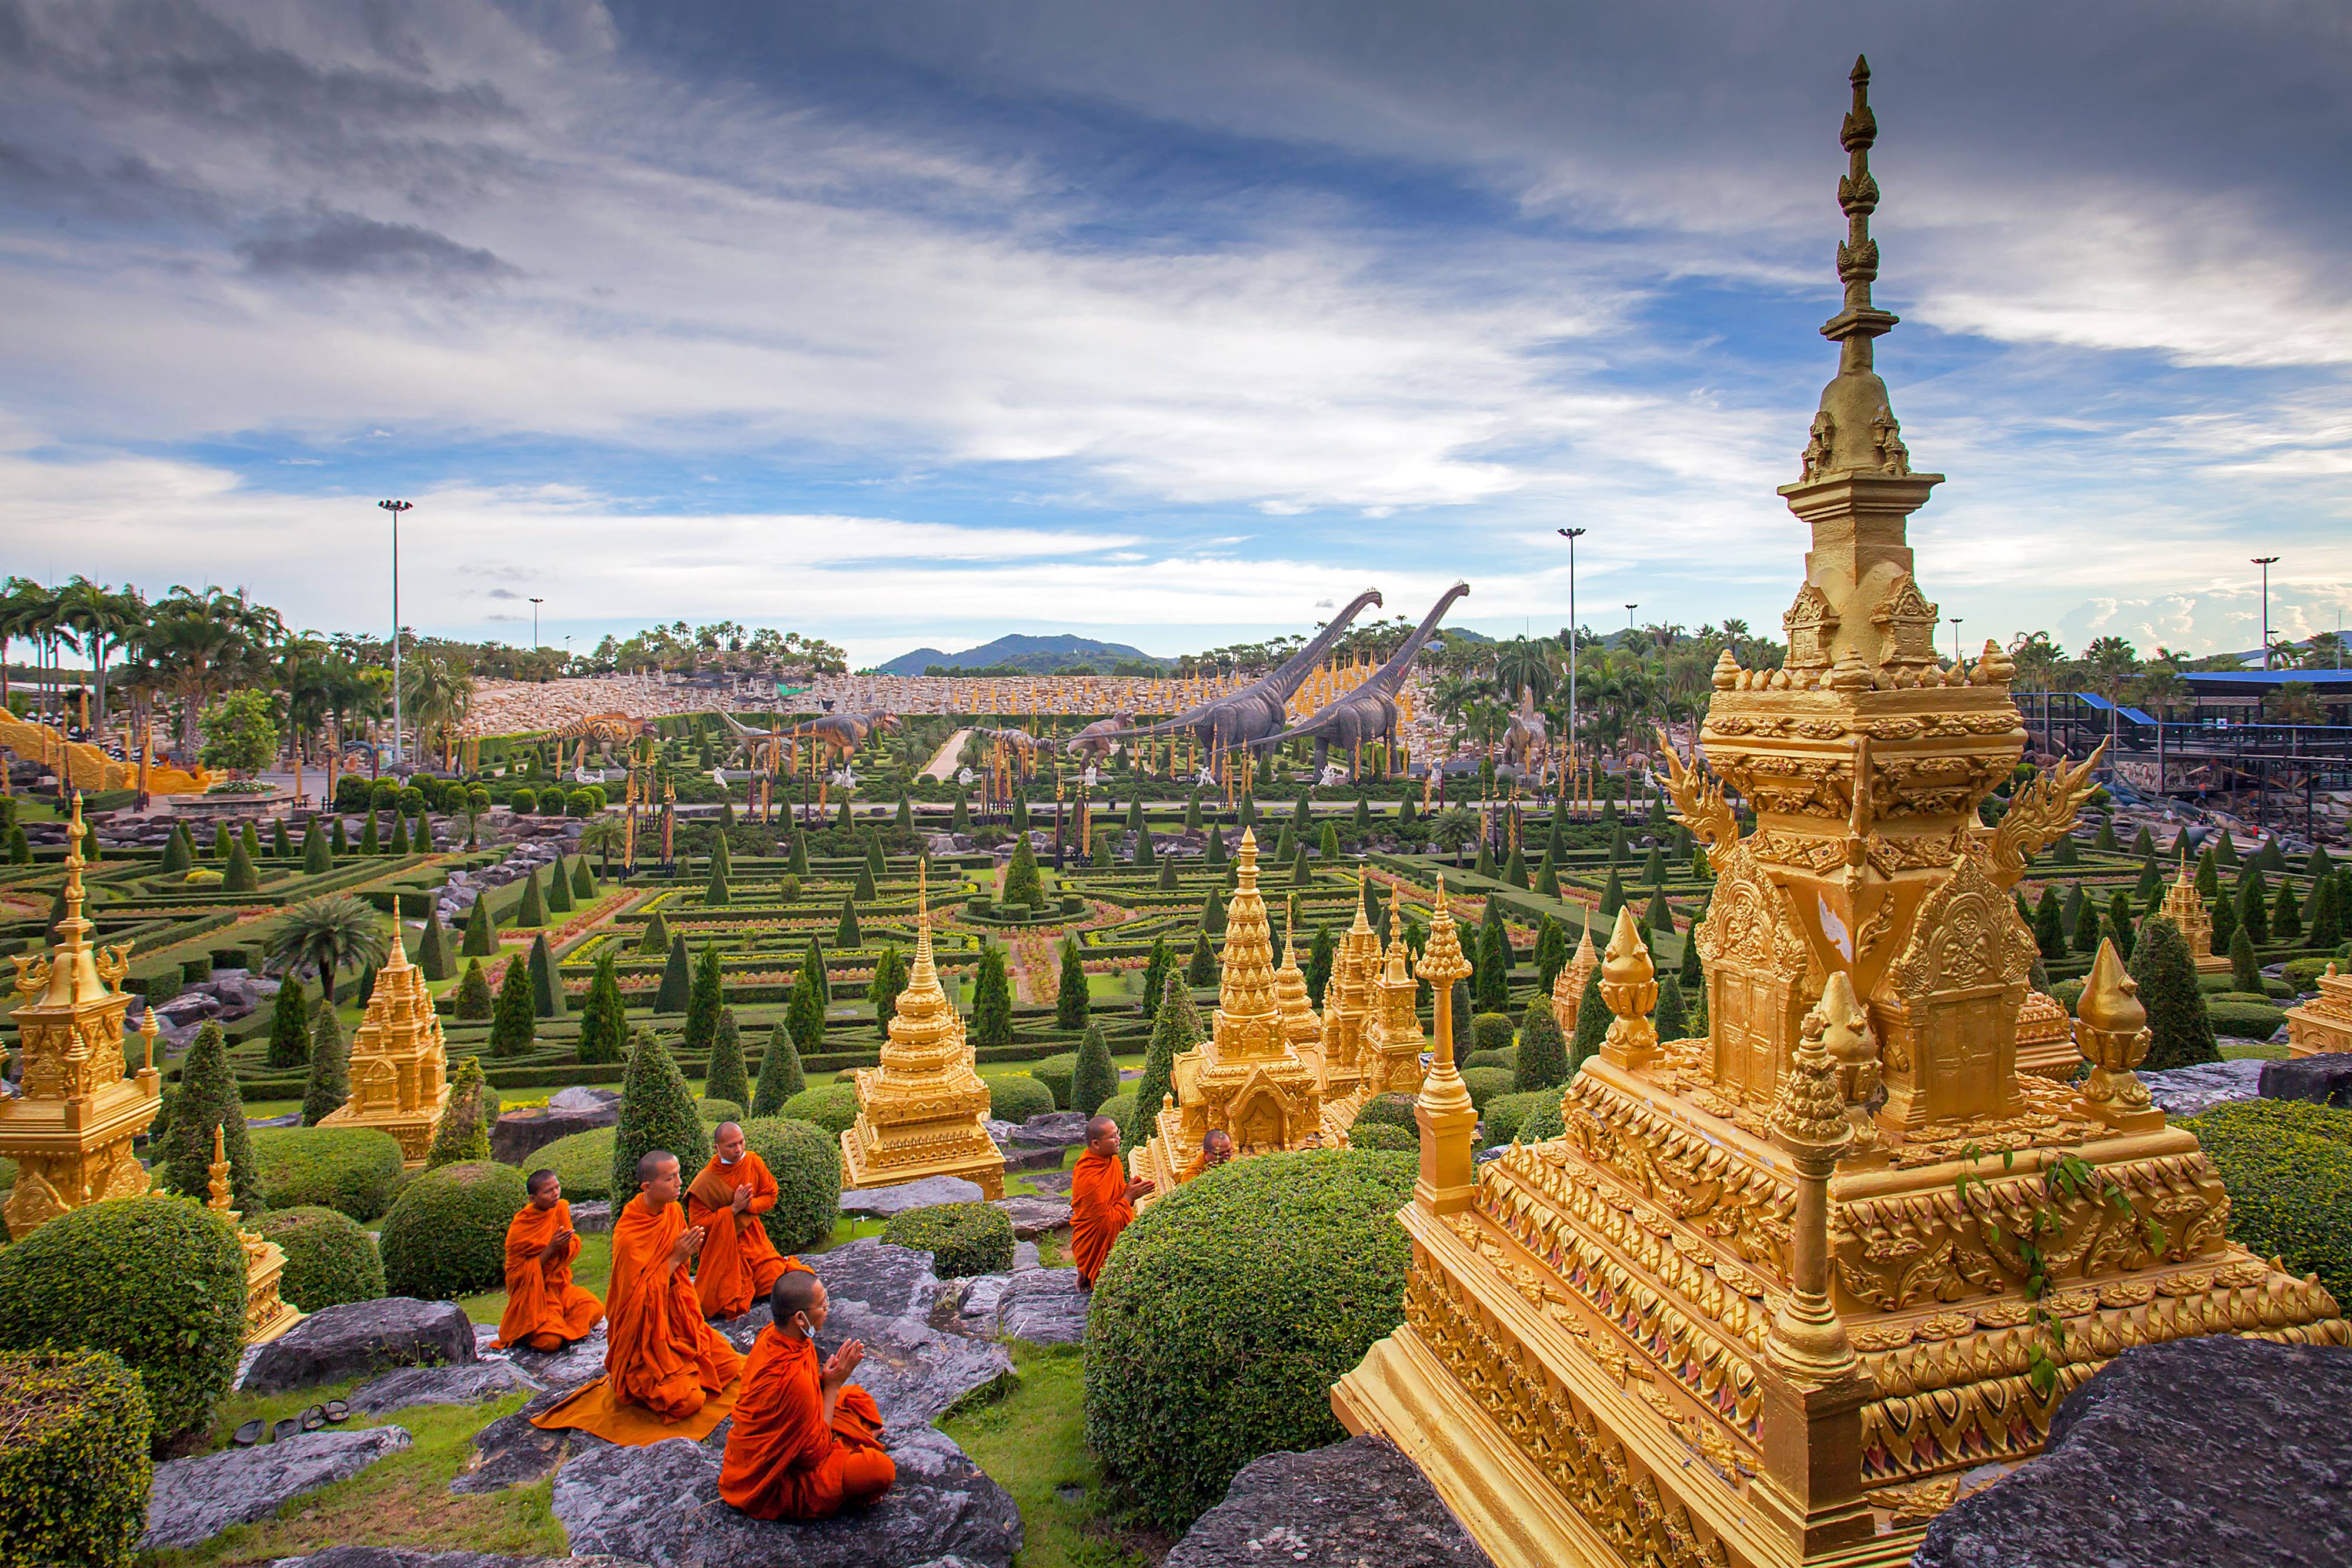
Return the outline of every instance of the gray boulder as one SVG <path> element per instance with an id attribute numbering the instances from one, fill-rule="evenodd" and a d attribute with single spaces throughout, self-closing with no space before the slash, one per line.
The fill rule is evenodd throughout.
<path id="1" fill-rule="evenodd" d="M 531 1418 L 560 1402 L 571 1391 L 565 1388 L 537 1396 L 516 1412 L 488 1424 L 475 1435 L 475 1451 L 463 1470 L 450 1482 L 448 1490 L 457 1495 L 479 1495 L 536 1482 L 555 1471 L 574 1451 L 603 1445 L 603 1440 L 569 1429 L 545 1430 L 532 1425 Z"/>
<path id="2" fill-rule="evenodd" d="M 1076 1269 L 1041 1269 L 1010 1274 L 998 1308 L 998 1331 L 1002 1337 L 1051 1344 L 1077 1344 L 1084 1341 L 1089 1297 L 1080 1291 Z"/>
<path id="3" fill-rule="evenodd" d="M 571 1204 L 573 1228 L 581 1234 L 608 1233 L 613 1228 L 614 1217 L 612 1206 L 608 1200 L 584 1200 Z"/>
<path id="4" fill-rule="evenodd" d="M 1013 1143 L 1034 1148 L 1066 1149 L 1084 1145 L 1086 1123 L 1090 1119 L 1083 1113 L 1071 1111 L 1045 1113 L 1027 1119 L 1011 1134 Z"/>
<path id="5" fill-rule="evenodd" d="M 2138 1074 L 2156 1104 L 2172 1116 L 2193 1116 L 2220 1103 L 2259 1097 L 2263 1061 L 2256 1059 L 2236 1059 Z"/>
<path id="6" fill-rule="evenodd" d="M 602 1108 L 617 1108 L 622 1097 L 618 1092 L 589 1086 L 572 1086 L 557 1092 L 549 1098 L 547 1108 L 550 1112 L 571 1113 L 593 1111 Z"/>
<path id="7" fill-rule="evenodd" d="M 956 1559 L 972 1568 L 1007 1568 L 1024 1542 L 1019 1512 L 1012 1499 L 945 1435 L 923 1426 L 896 1436 L 891 1450 L 898 1473 L 895 1485 L 871 1508 L 809 1524 L 751 1520 L 723 1502 L 716 1492 L 722 1449 L 717 1436 L 702 1444 L 677 1438 L 637 1448 L 593 1445 L 556 1472 L 552 1507 L 574 1552 L 603 1552 L 663 1568 L 876 1568 L 881 1564 L 924 1564 Z"/>
<path id="8" fill-rule="evenodd" d="M 1028 1195 L 1016 1195 L 993 1201 L 993 1206 L 1005 1213 L 1011 1220 L 1016 1239 L 1031 1240 L 1056 1230 L 1066 1229 L 1070 1225 L 1071 1207 L 1068 1199 Z"/>
<path id="9" fill-rule="evenodd" d="M 2119 1563 L 2196 1563 L 2200 1568 L 2268 1568 L 2273 1564 L 2352 1563 L 2352 1439 L 2340 1416 L 2352 1399 L 2352 1349 L 2279 1344 L 2224 1334 L 2131 1348 L 2110 1362 L 2061 1405 L 2042 1454 L 1987 1488 L 1958 1500 L 1933 1522 L 1914 1559 L 1915 1568 L 2108 1568 Z"/>
<path id="10" fill-rule="evenodd" d="M 603 1104 L 588 1110 L 557 1110 L 551 1106 L 535 1107 L 502 1113 L 492 1125 L 489 1139 L 493 1157 L 504 1164 L 520 1165 L 539 1149 L 572 1134 L 616 1124 L 619 1116 L 616 1107 Z"/>
<path id="11" fill-rule="evenodd" d="M 587 1337 L 554 1353 L 544 1353 L 520 1347 L 490 1354 L 506 1358 L 538 1383 L 551 1389 L 570 1390 L 602 1375 L 607 1348 L 606 1325 L 601 1321 Z M 484 1338 L 495 1337 L 495 1330 L 485 1330 Z"/>
<path id="12" fill-rule="evenodd" d="M 2338 1107 L 2352 1105 L 2352 1053 L 2330 1052 L 2306 1057 L 2263 1062 L 2258 1087 L 2263 1098 L 2300 1101 Z"/>
<path id="13" fill-rule="evenodd" d="M 328 1307 L 304 1320 L 287 1334 L 262 1347 L 238 1385 L 247 1391 L 265 1394 L 346 1380 L 394 1366 L 466 1364 L 477 1359 L 474 1328 L 456 1303 L 390 1297 Z"/>
<path id="14" fill-rule="evenodd" d="M 508 1360 L 483 1360 L 456 1366 L 405 1367 L 388 1373 L 358 1388 L 348 1399 L 350 1409 L 358 1415 L 381 1415 L 416 1405 L 476 1403 L 505 1397 L 515 1393 L 543 1393 L 544 1385 Z"/>
<path id="15" fill-rule="evenodd" d="M 863 1218 L 887 1218 L 910 1208 L 950 1203 L 980 1202 L 985 1195 L 977 1184 L 953 1176 L 933 1176 L 908 1183 L 876 1188 L 853 1188 L 841 1194 L 840 1212 Z"/>
<path id="16" fill-rule="evenodd" d="M 1384 1438 L 1364 1435 L 1306 1453 L 1275 1453 L 1255 1460 L 1235 1475 L 1222 1503 L 1202 1515 L 1166 1557 L 1164 1568 L 1255 1568 L 1278 1563 L 1346 1563 L 1349 1568 L 1492 1568 L 1487 1557 L 1410 1461 Z"/>
<path id="17" fill-rule="evenodd" d="M 302 1556 L 278 1559 L 269 1568 L 645 1568 L 608 1557 L 520 1558 L 467 1552 L 430 1552 L 398 1548 L 345 1545 Z"/>
<path id="18" fill-rule="evenodd" d="M 142 1551 L 192 1547 L 234 1527 L 267 1517 L 289 1500 L 360 1473 L 382 1458 L 410 1447 L 410 1434 L 399 1427 L 380 1427 L 354 1431 L 324 1430 L 244 1449 L 228 1449 L 171 1461 L 155 1468 L 148 1500 L 147 1528 L 139 1544 Z"/>

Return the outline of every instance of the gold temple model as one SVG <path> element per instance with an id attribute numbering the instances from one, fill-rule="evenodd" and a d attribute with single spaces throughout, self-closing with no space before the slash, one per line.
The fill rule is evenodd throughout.
<path id="1" fill-rule="evenodd" d="M 320 1119 L 320 1126 L 368 1128 L 386 1133 L 400 1144 L 405 1168 L 421 1169 L 452 1091 L 447 1080 L 444 1032 L 421 972 L 408 961 L 399 932 L 395 929 L 387 959 L 380 970 L 349 1053 L 350 1092 L 345 1104 Z M 523 963 L 522 954 L 514 953 L 508 962 Z"/>
<path id="2" fill-rule="evenodd" d="M 208 1207 L 222 1215 L 236 1229 L 246 1260 L 247 1288 L 245 1336 L 247 1344 L 259 1344 L 280 1337 L 302 1320 L 305 1314 L 282 1299 L 279 1286 L 288 1257 L 280 1246 L 238 1226 L 241 1216 L 232 1206 L 230 1165 L 226 1156 L 223 1128 L 215 1124 L 214 1157 L 208 1167 Z"/>
<path id="3" fill-rule="evenodd" d="M 2317 997 L 2285 1012 L 2291 1058 L 2334 1052 L 2352 1052 L 2352 977 L 2340 973 L 2337 965 L 2331 962 L 2316 982 Z"/>
<path id="4" fill-rule="evenodd" d="M 2196 889 L 2194 880 L 2187 863 L 2185 844 L 2180 852 L 2177 877 L 2168 886 L 2159 914 L 2175 924 L 2184 936 L 2198 973 L 2224 973 L 2231 969 L 2228 957 L 2212 954 L 2212 925 L 2210 913 Z"/>
<path id="5" fill-rule="evenodd" d="M 2091 1070 L 2079 1086 L 2021 1070 L 2019 1033 L 2035 949 L 2011 894 L 2030 858 L 2071 825 L 2091 764 L 2048 772 L 1990 830 L 1977 808 L 2020 758 L 2026 737 L 1997 644 L 1972 662 L 1941 662 L 1904 526 L 1941 476 L 1913 472 L 1871 350 L 1896 319 L 1872 304 L 1874 123 L 1859 60 L 1844 126 L 1843 308 L 1822 329 L 1841 351 L 1786 500 L 1812 533 L 1782 668 L 1750 671 L 1725 653 L 1700 743 L 1713 778 L 1669 755 L 1670 791 L 1717 873 L 1711 908 L 1695 936 L 1706 966 L 1708 1037 L 1657 1041 L 1648 1019 L 1656 988 L 1637 924 L 1622 916 L 1601 965 L 1610 1037 L 1563 1094 L 1564 1135 L 1472 1168 L 1473 1124 L 1444 1028 L 1421 1107 L 1423 1181 L 1400 1218 L 1413 1249 L 1402 1325 L 1333 1388 L 1334 1408 L 1351 1431 L 1382 1431 L 1404 1449 L 1500 1568 L 1848 1568 L 1906 1563 L 1962 1474 L 2037 1453 L 2063 1398 L 2126 1346 L 2224 1331 L 2294 1343 L 2347 1343 L 2335 1301 L 2230 1242 L 2222 1184 L 2190 1133 L 2168 1126 L 2131 1071 L 2148 1048 L 2144 1012 L 2110 946 L 2087 981 L 2072 1040 Z M 1450 966 L 1433 940 L 1422 967 L 1444 1007 Z M 1723 785 L 1754 807 L 1757 828 L 1743 837 Z"/>
<path id="6" fill-rule="evenodd" d="M 992 1099 L 986 1083 L 979 1077 L 962 1019 L 946 995 L 937 974 L 929 931 L 925 873 L 919 868 L 918 940 L 908 982 L 897 999 L 877 1067 L 856 1071 L 857 1119 L 840 1134 L 845 1186 L 856 1188 L 893 1186 L 939 1175 L 976 1182 L 991 1201 L 1003 1196 L 1003 1155 L 986 1131 Z"/>

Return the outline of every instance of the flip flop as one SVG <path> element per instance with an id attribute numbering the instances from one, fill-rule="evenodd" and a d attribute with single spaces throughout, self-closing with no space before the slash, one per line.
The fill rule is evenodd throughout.
<path id="1" fill-rule="evenodd" d="M 327 1423 L 340 1425 L 348 1419 L 349 1410 L 345 1400 L 332 1399 L 326 1402 L 323 1406 L 323 1414 Z"/>
<path id="2" fill-rule="evenodd" d="M 314 1405 L 302 1413 L 300 1419 L 300 1429 L 306 1433 L 314 1432 L 322 1429 L 328 1424 L 323 1406 Z"/>
<path id="3" fill-rule="evenodd" d="M 265 1425 L 260 1419 L 256 1418 L 244 1423 L 236 1429 L 231 1437 L 232 1446 L 240 1448 L 246 1448 L 257 1446 L 261 1442 L 265 1430 Z"/>
<path id="4" fill-rule="evenodd" d="M 282 1442 L 298 1434 L 300 1428 L 300 1421 L 299 1416 L 289 1416 L 278 1420 L 273 1427 L 271 1441 L 275 1443 Z"/>

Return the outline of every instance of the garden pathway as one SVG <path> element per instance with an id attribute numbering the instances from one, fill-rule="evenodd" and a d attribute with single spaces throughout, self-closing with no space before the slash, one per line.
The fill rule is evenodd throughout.
<path id="1" fill-rule="evenodd" d="M 944 782 L 951 777 L 956 763 L 971 732 L 969 728 L 958 729 L 945 741 L 920 776 L 933 780 Z"/>

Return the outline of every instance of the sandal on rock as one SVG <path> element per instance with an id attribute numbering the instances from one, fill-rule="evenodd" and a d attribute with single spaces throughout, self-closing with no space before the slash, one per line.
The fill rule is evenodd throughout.
<path id="1" fill-rule="evenodd" d="M 330 1424 L 340 1425 L 348 1420 L 349 1411 L 346 1402 L 340 1399 L 331 1399 L 324 1403 L 323 1409 L 324 1419 Z"/>
<path id="2" fill-rule="evenodd" d="M 271 1439 L 273 1443 L 282 1442 L 298 1434 L 300 1428 L 300 1421 L 299 1416 L 288 1416 L 278 1421 L 273 1427 Z"/>
<path id="3" fill-rule="evenodd" d="M 323 1406 L 314 1405 L 302 1413 L 300 1419 L 300 1428 L 305 1434 L 320 1430 L 328 1424 Z"/>
<path id="4" fill-rule="evenodd" d="M 246 1421 L 236 1428 L 231 1437 L 232 1446 L 238 1448 L 246 1448 L 257 1446 L 261 1442 L 265 1430 L 265 1424 L 259 1418 Z"/>

